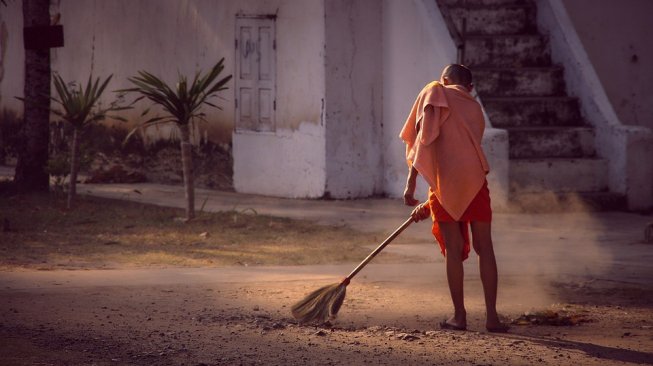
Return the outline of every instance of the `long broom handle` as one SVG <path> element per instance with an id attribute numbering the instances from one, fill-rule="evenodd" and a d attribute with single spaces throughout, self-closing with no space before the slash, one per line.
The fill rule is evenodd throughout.
<path id="1" fill-rule="evenodd" d="M 398 228 L 387 238 L 371 253 L 342 281 L 346 281 L 347 283 L 361 270 L 379 253 L 391 242 L 409 226 L 414 221 L 412 217 L 410 217 Z"/>

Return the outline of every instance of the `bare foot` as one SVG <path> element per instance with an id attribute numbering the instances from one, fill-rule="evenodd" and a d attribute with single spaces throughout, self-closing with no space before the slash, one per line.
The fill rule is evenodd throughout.
<path id="1" fill-rule="evenodd" d="M 466 319 L 458 319 L 457 320 L 455 316 L 447 320 L 440 322 L 439 326 L 440 324 L 441 329 L 458 330 L 462 330 L 460 331 L 466 330 Z"/>
<path id="2" fill-rule="evenodd" d="M 488 317 L 488 318 L 486 322 L 486 328 L 488 332 L 499 333 L 505 333 L 511 328 L 508 324 L 501 322 L 498 315 L 494 315 L 496 316 Z"/>
<path id="3" fill-rule="evenodd" d="M 510 326 L 504 323 L 499 323 L 491 326 L 486 324 L 486 328 L 488 332 L 495 333 L 507 333 L 510 328 Z"/>
<path id="4" fill-rule="evenodd" d="M 508 324 L 501 322 L 501 319 L 499 319 L 499 315 L 496 311 L 492 311 L 494 312 L 488 313 L 487 318 L 485 322 L 485 328 L 488 332 L 493 333 L 506 333 L 510 327 Z"/>

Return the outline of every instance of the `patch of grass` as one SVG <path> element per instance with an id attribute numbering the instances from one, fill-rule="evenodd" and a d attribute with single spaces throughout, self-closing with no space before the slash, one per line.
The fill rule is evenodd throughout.
<path id="1" fill-rule="evenodd" d="M 6 193 L 0 196 L 0 269 L 58 269 L 194 266 L 267 265 L 292 265 L 357 262 L 364 258 L 378 239 L 378 235 L 358 232 L 346 227 L 320 226 L 308 221 L 295 220 L 258 215 L 251 210 L 210 213 L 203 213 L 195 220 L 185 224 L 175 219 L 184 215 L 183 210 L 129 202 L 80 196 L 74 210 L 66 210 L 64 198 L 51 195 L 11 195 Z M 385 260 L 394 256 L 385 253 Z"/>

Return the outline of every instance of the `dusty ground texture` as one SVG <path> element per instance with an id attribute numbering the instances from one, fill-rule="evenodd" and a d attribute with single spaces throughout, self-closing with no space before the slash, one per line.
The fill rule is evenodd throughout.
<path id="1" fill-rule="evenodd" d="M 388 254 L 399 254 L 388 260 L 371 263 L 348 287 L 347 298 L 333 326 L 298 325 L 290 316 L 289 307 L 309 292 L 347 274 L 356 263 L 289 266 L 254 265 L 185 267 L 166 265 L 156 268 L 87 262 L 82 266 L 58 262 L 61 266 L 7 266 L 0 274 L 0 365 L 396 365 L 632 365 L 653 364 L 653 287 L 650 282 L 652 245 L 642 242 L 642 229 L 651 218 L 615 213 L 598 216 L 558 215 L 497 215 L 495 236 L 500 273 L 499 310 L 508 322 L 528 312 L 547 312 L 573 317 L 577 326 L 513 325 L 508 334 L 492 334 L 485 332 L 482 291 L 474 256 L 465 264 L 466 280 L 465 285 L 469 330 L 464 332 L 440 330 L 437 324 L 451 312 L 443 261 L 433 243 L 417 240 L 387 247 Z M 347 202 L 329 204 L 327 212 L 356 212 Z M 257 229 L 277 233 L 280 227 L 267 224 Z M 310 232 L 312 236 L 330 235 L 327 231 Z M 416 226 L 412 228 L 428 233 L 428 226 Z M 118 252 L 120 245 L 107 245 Z M 0 241 L 10 237 L 0 232 Z"/>
<path id="2" fill-rule="evenodd" d="M 345 272 L 349 265 L 339 265 L 334 268 L 319 266 L 181 269 L 43 271 L 23 270 L 0 273 L 0 365 L 397 365 L 622 365 L 653 364 L 653 290 L 636 286 L 627 286 L 599 280 L 555 282 L 530 291 L 511 287 L 511 278 L 504 278 L 501 283 L 500 310 L 507 320 L 517 318 L 528 310 L 547 310 L 581 319 L 577 326 L 513 325 L 509 334 L 490 334 L 485 331 L 480 284 L 474 277 L 466 281 L 469 330 L 464 332 L 440 330 L 437 322 L 447 317 L 450 307 L 441 261 L 428 263 L 400 263 L 370 265 L 348 288 L 347 297 L 336 322 L 331 326 L 299 325 L 289 315 L 289 307 L 311 290 L 337 280 L 336 274 Z M 542 295 L 543 289 L 550 300 L 544 308 L 542 301 L 533 299 Z M 399 276 L 398 272 L 411 272 L 412 281 Z"/>

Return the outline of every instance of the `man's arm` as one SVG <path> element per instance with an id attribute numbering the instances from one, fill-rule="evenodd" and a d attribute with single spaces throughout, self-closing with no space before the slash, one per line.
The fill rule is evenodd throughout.
<path id="1" fill-rule="evenodd" d="M 416 169 L 412 165 L 409 169 L 409 171 L 403 197 L 404 199 L 404 204 L 408 206 L 415 206 L 419 204 L 419 200 L 415 199 L 414 196 L 416 185 L 416 180 L 418 173 Z M 427 120 L 432 122 L 434 112 L 434 108 L 429 104 L 426 108 L 424 117 L 423 117 L 422 121 Z M 419 122 L 415 127 L 417 133 L 419 134 L 420 126 Z"/>
<path id="2" fill-rule="evenodd" d="M 410 206 L 416 206 L 419 202 L 414 196 L 416 185 L 416 180 L 418 172 L 412 165 L 409 169 L 406 185 L 403 196 L 405 205 Z"/>
<path id="3" fill-rule="evenodd" d="M 424 129 L 420 137 L 420 142 L 423 144 L 428 145 L 434 142 L 438 137 L 440 133 L 440 108 L 435 108 L 431 105 L 427 105 L 425 108 L 423 118 L 421 122 L 422 126 Z M 419 133 L 419 124 L 417 127 Z"/>
<path id="4" fill-rule="evenodd" d="M 408 206 L 414 206 L 420 202 L 414 198 L 414 195 L 416 187 L 416 180 L 418 173 L 416 169 L 412 165 L 409 167 L 409 171 L 403 197 L 404 199 L 404 204 Z M 417 134 L 419 133 L 420 127 L 419 123 L 415 126 Z"/>

